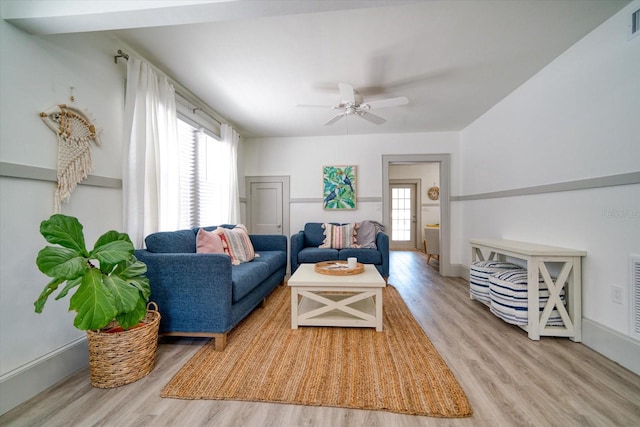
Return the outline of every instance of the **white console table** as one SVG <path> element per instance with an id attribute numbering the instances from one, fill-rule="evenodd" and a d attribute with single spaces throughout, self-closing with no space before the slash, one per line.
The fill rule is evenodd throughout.
<path id="1" fill-rule="evenodd" d="M 507 240 L 477 239 L 470 239 L 472 251 L 472 262 L 487 260 L 505 261 L 509 257 L 525 260 L 528 274 L 528 324 L 521 327 L 528 332 L 528 337 L 533 340 L 539 340 L 541 336 L 569 337 L 572 341 L 581 342 L 581 257 L 587 256 L 585 251 Z M 540 273 L 549 291 L 549 298 L 542 312 L 536 309 L 530 309 L 539 307 L 539 277 Z M 554 308 L 558 311 L 562 318 L 564 326 L 547 326 L 546 324 Z M 547 267 L 547 263 L 561 263 L 560 272 L 554 283 Z M 561 302 L 561 290 L 567 285 L 565 290 L 566 306 Z"/>

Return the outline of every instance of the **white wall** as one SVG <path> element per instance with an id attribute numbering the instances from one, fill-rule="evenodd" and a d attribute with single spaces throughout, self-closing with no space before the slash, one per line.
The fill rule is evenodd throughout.
<path id="1" fill-rule="evenodd" d="M 441 132 L 435 133 L 365 135 L 348 135 L 331 137 L 249 138 L 244 141 L 244 172 L 246 176 L 289 175 L 291 188 L 291 233 L 295 233 L 303 228 L 306 222 L 314 222 L 333 221 L 338 222 L 359 221 L 366 219 L 382 221 L 382 154 L 432 154 L 451 153 L 452 173 L 452 186 L 454 194 L 458 186 L 458 132 Z M 357 165 L 357 199 L 365 198 L 365 202 L 359 200 L 356 211 L 325 211 L 322 207 L 322 167 L 328 165 Z"/>
<path id="2" fill-rule="evenodd" d="M 75 105 L 89 111 L 102 132 L 103 147 L 92 149 L 94 169 L 93 175 L 115 178 L 121 178 L 123 99 L 125 65 L 114 65 L 113 54 L 120 47 L 101 36 L 86 34 L 42 37 L 31 36 L 0 19 L 0 90 L 1 94 L 0 137 L 0 161 L 55 170 L 57 165 L 57 140 L 55 135 L 40 119 L 38 113 L 56 104 L 69 103 L 70 86 L 74 86 Z M 30 393 L 10 382 L 30 368 L 54 359 L 65 350 L 77 344 L 82 349 L 84 333 L 72 327 L 73 314 L 68 313 L 68 299 L 57 301 L 51 296 L 42 314 L 35 314 L 33 304 L 48 281 L 35 265 L 36 254 L 46 243 L 39 233 L 39 224 L 52 213 L 55 184 L 51 182 L 0 177 L 0 228 L 2 236 L 0 245 L 0 383 L 2 394 L 1 412 L 7 411 L 23 392 Z M 87 244 L 90 249 L 99 235 L 108 230 L 122 228 L 121 189 L 93 187 L 81 185 L 74 192 L 69 203 L 63 205 L 63 213 L 78 217 L 84 225 Z M 79 365 L 71 366 L 66 362 L 37 379 L 35 387 L 47 387 L 89 362 L 86 358 Z M 29 388 L 28 381 L 20 381 L 20 387 Z"/>
<path id="3" fill-rule="evenodd" d="M 628 14 L 640 6 L 640 1 L 636 0 L 572 47 L 476 121 L 461 132 L 461 196 L 635 172 L 640 170 L 640 36 L 630 41 L 627 36 Z M 640 254 L 640 185 L 621 186 L 524 196 L 458 202 L 462 218 L 461 243 L 465 266 L 470 262 L 469 238 L 479 237 L 521 240 L 586 250 L 588 254 L 583 265 L 583 313 L 585 318 L 624 335 L 629 335 L 629 254 Z M 614 284 L 624 286 L 624 303 L 616 304 L 611 301 L 610 286 Z"/>

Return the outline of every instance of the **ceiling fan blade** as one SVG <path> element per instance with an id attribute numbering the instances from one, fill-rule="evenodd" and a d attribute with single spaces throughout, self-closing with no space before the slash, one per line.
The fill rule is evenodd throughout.
<path id="1" fill-rule="evenodd" d="M 336 107 L 332 105 L 322 105 L 304 104 L 299 104 L 295 106 L 298 108 L 313 108 L 332 109 Z"/>
<path id="2" fill-rule="evenodd" d="M 386 121 L 385 119 L 374 114 L 367 112 L 362 111 L 357 114 L 358 116 L 375 124 L 379 125 L 385 123 Z"/>
<path id="3" fill-rule="evenodd" d="M 341 101 L 345 103 L 349 103 L 354 104 L 355 102 L 355 96 L 353 87 L 350 85 L 342 83 L 338 84 L 341 96 Z"/>
<path id="4" fill-rule="evenodd" d="M 328 126 L 336 122 L 342 118 L 343 116 L 344 118 L 344 113 L 340 114 L 339 114 L 333 117 L 323 124 L 323 126 Z"/>
<path id="5" fill-rule="evenodd" d="M 394 98 L 390 98 L 381 100 L 371 101 L 366 103 L 370 109 L 374 109 L 390 107 L 404 105 L 408 104 L 409 101 L 407 97 L 398 97 Z"/>

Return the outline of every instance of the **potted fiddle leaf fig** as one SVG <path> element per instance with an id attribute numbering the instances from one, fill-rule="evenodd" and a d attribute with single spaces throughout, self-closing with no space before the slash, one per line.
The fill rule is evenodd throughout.
<path id="1" fill-rule="evenodd" d="M 69 310 L 76 312 L 74 327 L 88 332 L 92 384 L 97 387 L 109 388 L 135 381 L 150 372 L 155 362 L 159 313 L 148 309 L 150 293 L 149 279 L 145 276 L 147 266 L 133 255 L 134 247 L 128 235 L 114 231 L 108 231 L 99 237 L 91 251 L 86 249 L 83 228 L 77 218 L 59 214 L 55 214 L 40 224 L 40 232 L 47 242 L 56 246 L 45 246 L 38 254 L 36 263 L 40 271 L 51 278 L 34 304 L 36 313 L 41 313 L 49 296 L 63 284 L 64 286 L 56 296 L 56 300 L 66 297 L 71 291 Z M 146 368 L 142 368 L 128 358 L 149 352 L 151 348 L 152 352 L 143 363 Z M 112 372 L 94 372 L 94 365 L 107 366 L 114 367 Z M 98 360 L 108 354 L 117 354 L 120 346 L 124 355 L 116 356 L 115 360 Z M 143 348 L 137 349 L 130 348 L 131 342 Z M 122 372 L 131 371 L 132 378 Z M 146 334 L 147 338 L 131 334 Z M 117 347 L 108 349 L 104 346 Z"/>
<path id="2" fill-rule="evenodd" d="M 61 284 L 67 283 L 55 299 L 61 299 L 76 287 L 75 293 L 71 296 L 69 308 L 77 313 L 73 325 L 80 330 L 100 330 L 115 319 L 122 328 L 127 329 L 138 324 L 145 317 L 150 291 L 149 283 L 145 275 L 146 265 L 133 257 L 134 247 L 127 234 L 109 231 L 100 237 L 91 251 L 86 249 L 82 226 L 76 218 L 59 214 L 55 214 L 41 223 L 40 231 L 46 241 L 59 246 L 46 246 L 38 254 L 36 262 L 41 272 L 52 278 L 34 304 L 36 312 L 41 313 L 49 295 L 56 291 Z"/>

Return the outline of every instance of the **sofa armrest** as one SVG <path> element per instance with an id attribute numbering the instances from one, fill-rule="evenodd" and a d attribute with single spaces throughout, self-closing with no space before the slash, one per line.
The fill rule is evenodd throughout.
<path id="1" fill-rule="evenodd" d="M 286 236 L 282 235 L 253 235 L 253 234 L 249 236 L 255 251 L 287 251 L 287 240 Z"/>
<path id="2" fill-rule="evenodd" d="M 146 250 L 135 250 L 135 257 L 147 265 L 147 275 L 151 288 L 151 300 L 157 302 L 161 316 L 161 330 L 187 332 L 219 332 L 220 328 L 227 329 L 231 327 L 232 286 L 230 256 L 222 254 L 169 253 L 153 253 Z"/>
<path id="3" fill-rule="evenodd" d="M 291 274 L 293 274 L 299 265 L 298 258 L 298 254 L 304 247 L 304 231 L 299 231 L 299 232 L 291 236 L 290 255 L 290 266 Z"/>
<path id="4" fill-rule="evenodd" d="M 376 236 L 376 245 L 382 256 L 382 274 L 385 278 L 389 276 L 389 270 L 390 272 L 389 263 L 389 239 L 388 235 L 382 232 L 378 232 Z"/>

